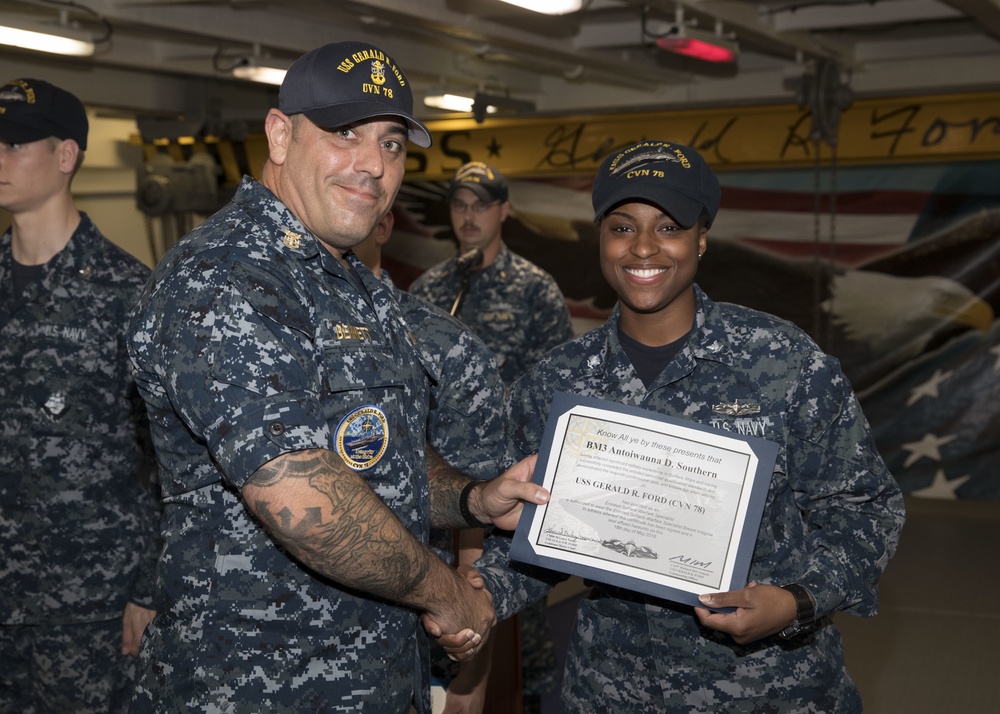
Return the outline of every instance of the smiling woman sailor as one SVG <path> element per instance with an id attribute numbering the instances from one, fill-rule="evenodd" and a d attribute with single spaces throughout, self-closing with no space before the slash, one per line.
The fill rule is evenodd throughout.
<path id="1" fill-rule="evenodd" d="M 720 206 L 720 183 L 695 150 L 668 141 L 645 141 L 606 157 L 593 184 L 595 219 L 600 225 L 601 270 L 619 298 L 607 324 L 555 349 L 512 387 L 508 401 L 508 458 L 510 462 L 538 451 L 554 392 L 616 400 L 673 417 L 763 436 L 780 446 L 746 588 L 702 596 L 702 603 L 725 612 L 694 608 L 597 583 L 580 604 L 561 694 L 567 711 L 666 712 L 768 711 L 773 712 L 861 712 L 861 699 L 846 670 L 840 636 L 829 615 L 838 610 L 867 617 L 877 612 L 877 580 L 896 548 L 904 516 L 902 494 L 876 450 L 866 419 L 839 365 L 794 325 L 742 306 L 713 302 L 694 282 L 700 258 L 709 247 L 708 232 Z M 506 534 L 493 533 L 477 566 L 501 618 L 542 597 L 565 575 L 508 562 Z"/>

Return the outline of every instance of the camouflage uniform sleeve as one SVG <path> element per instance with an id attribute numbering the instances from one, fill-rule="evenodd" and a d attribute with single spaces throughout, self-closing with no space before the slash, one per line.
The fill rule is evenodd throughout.
<path id="1" fill-rule="evenodd" d="M 408 292 L 413 295 L 433 304 L 436 304 L 434 299 L 435 293 L 432 277 L 436 269 L 432 268 L 426 271 L 413 280 L 408 288 Z"/>
<path id="2" fill-rule="evenodd" d="M 807 542 L 804 570 L 796 580 L 808 588 L 816 600 L 818 617 L 839 610 L 867 617 L 877 613 L 877 582 L 897 546 L 904 518 L 902 493 L 879 454 L 869 426 L 850 385 L 835 359 L 816 351 L 807 360 L 789 406 L 789 426 L 791 437 L 788 456 L 789 478 L 798 507 L 806 514 Z"/>
<path id="3" fill-rule="evenodd" d="M 313 448 L 331 448 L 329 428 L 319 401 L 319 372 L 313 342 L 312 298 L 289 277 L 258 265 L 236 262 L 224 277 L 208 280 L 202 270 L 175 271 L 159 289 L 154 302 L 141 312 L 132 333 L 141 373 L 154 370 L 169 375 L 168 395 L 174 408 L 194 434 L 205 440 L 215 461 L 229 482 L 239 488 L 261 465 L 288 451 Z M 157 380 L 151 379 L 145 388 L 157 389 Z M 158 365 L 144 370 L 142 362 Z M 165 320 L 162 329 L 156 326 L 159 319 Z"/>
<path id="4" fill-rule="evenodd" d="M 158 489 L 144 491 L 141 498 L 144 503 L 148 502 L 149 507 L 142 509 L 143 516 L 149 516 L 143 520 L 143 532 L 149 536 L 139 539 L 141 549 L 140 558 L 133 583 L 128 597 L 129 601 L 148 609 L 155 609 L 154 602 L 154 595 L 157 563 L 162 546 L 162 539 L 159 533 L 159 500 L 156 495 Z"/>
<path id="5" fill-rule="evenodd" d="M 140 551 L 138 566 L 128 597 L 129 601 L 148 609 L 154 609 L 154 589 L 157 563 L 163 542 L 160 530 L 161 500 L 156 462 L 150 431 L 150 425 L 144 403 L 133 385 L 131 398 L 133 417 L 136 426 L 139 447 L 142 452 L 141 490 L 138 497 L 141 507 L 136 511 L 141 521 L 138 532 L 144 535 L 136 540 Z"/>
<path id="6" fill-rule="evenodd" d="M 507 558 L 513 533 L 494 529 L 487 530 L 482 556 L 474 566 L 481 574 L 491 595 L 499 621 L 510 617 L 542 598 L 557 584 L 567 578 L 565 574 L 511 561 Z M 551 400 L 550 396 L 529 387 L 535 374 L 534 370 L 515 382 L 508 396 L 506 407 L 507 427 L 505 469 L 537 451 Z"/>

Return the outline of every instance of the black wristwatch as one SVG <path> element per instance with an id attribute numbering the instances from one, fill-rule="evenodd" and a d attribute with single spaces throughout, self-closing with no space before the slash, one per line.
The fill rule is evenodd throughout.
<path id="1" fill-rule="evenodd" d="M 794 595 L 796 602 L 796 620 L 778 634 L 784 638 L 792 638 L 811 628 L 815 618 L 815 606 L 807 589 L 796 582 L 780 586 Z"/>
<path id="2" fill-rule="evenodd" d="M 485 482 L 480 480 L 472 479 L 463 489 L 459 498 L 459 504 L 460 512 L 470 528 L 486 528 L 492 524 L 479 521 L 472 512 L 469 506 L 469 498 L 472 490 Z"/>

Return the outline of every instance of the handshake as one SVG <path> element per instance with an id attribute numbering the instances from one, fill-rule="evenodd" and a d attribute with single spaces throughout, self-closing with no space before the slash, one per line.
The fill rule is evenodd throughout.
<path id="1" fill-rule="evenodd" d="M 460 661 L 471 659 L 486 643 L 491 629 L 497 622 L 491 594 L 485 588 L 485 583 L 476 570 L 467 566 L 458 570 L 446 568 L 447 576 L 430 575 L 427 579 L 437 581 L 437 586 L 427 583 L 428 588 L 436 586 L 436 595 L 424 609 L 421 619 L 426 632 L 443 648 L 450 658 Z M 469 494 L 468 511 L 481 522 L 488 522 L 504 530 L 515 530 L 524 502 L 545 504 L 550 494 L 530 481 L 536 457 L 532 456 L 523 460 L 495 479 L 472 488 Z"/>
<path id="2" fill-rule="evenodd" d="M 490 631 L 496 623 L 496 617 L 490 593 L 485 589 L 483 580 L 474 568 L 466 567 L 457 571 L 459 578 L 465 577 L 468 586 L 459 588 L 461 594 L 453 609 L 452 618 L 439 617 L 430 613 L 423 613 L 422 620 L 426 632 L 438 642 L 451 659 L 461 661 L 469 660 L 478 653 L 487 642 Z"/>

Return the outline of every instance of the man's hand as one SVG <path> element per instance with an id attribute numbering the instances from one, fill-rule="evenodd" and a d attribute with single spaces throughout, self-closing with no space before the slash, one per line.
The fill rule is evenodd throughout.
<path id="1" fill-rule="evenodd" d="M 427 612 L 422 615 L 422 621 L 428 635 L 438 640 L 450 658 L 459 661 L 469 659 L 479 652 L 486 643 L 491 629 L 497 623 L 490 594 L 484 589 L 474 589 L 467 583 L 463 583 L 462 599 L 451 611 L 441 613 Z"/>
<path id="2" fill-rule="evenodd" d="M 124 608 L 122 619 L 122 631 L 121 654 L 138 657 L 141 638 L 146 627 L 154 618 L 157 611 L 144 608 L 129 601 Z"/>
<path id="3" fill-rule="evenodd" d="M 746 644 L 779 632 L 792 623 L 796 616 L 795 596 L 782 588 L 772 585 L 760 585 L 752 581 L 744 589 L 727 592 L 702 595 L 698 599 L 704 604 L 716 608 L 736 607 L 736 611 L 725 613 L 715 612 L 702 608 L 694 609 L 702 625 L 731 635 L 737 644 Z"/>
<path id="4" fill-rule="evenodd" d="M 421 618 L 427 634 L 433 637 L 451 659 L 458 661 L 465 661 L 470 659 L 481 651 L 485 646 L 488 640 L 488 632 L 477 633 L 470 629 L 454 632 L 449 631 L 448 627 L 443 625 L 427 612 Z M 485 589 L 484 581 L 478 572 L 469 566 L 465 565 L 458 567 L 456 571 L 463 576 L 468 584 L 480 593 L 486 594 L 492 605 L 492 597 Z"/>
<path id="5" fill-rule="evenodd" d="M 469 507 L 473 514 L 482 522 L 490 522 L 504 530 L 515 530 L 525 501 L 537 504 L 547 503 L 549 496 L 548 491 L 532 483 L 531 478 L 537 458 L 536 454 L 524 459 L 496 478 L 485 482 L 472 490 L 469 496 Z"/>
<path id="6" fill-rule="evenodd" d="M 461 662 L 469 660 L 479 653 L 489 640 L 468 629 L 454 634 L 445 634 L 433 635 L 428 625 L 433 626 L 424 615 L 424 624 L 428 634 L 435 638 L 438 645 L 443 649 L 450 659 Z"/>

